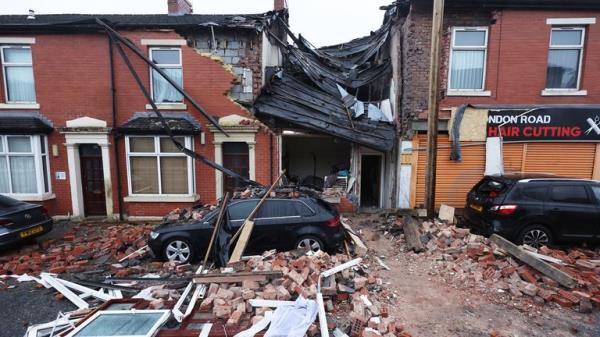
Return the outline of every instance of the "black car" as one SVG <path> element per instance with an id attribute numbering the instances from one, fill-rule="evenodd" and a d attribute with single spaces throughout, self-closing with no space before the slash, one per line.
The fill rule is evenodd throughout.
<path id="1" fill-rule="evenodd" d="M 52 218 L 48 216 L 47 210 L 42 206 L 16 200 L 6 196 L 0 195 L 0 247 L 8 245 L 25 239 L 29 239 L 47 233 L 52 229 L 53 223 Z"/>
<path id="2" fill-rule="evenodd" d="M 341 247 L 344 239 L 344 233 L 338 212 L 330 205 L 321 199 L 313 197 L 303 196 L 298 198 L 286 199 L 268 198 L 259 209 L 255 217 L 253 230 L 245 252 L 246 254 L 261 253 L 266 250 L 275 249 L 282 251 L 298 248 L 314 250 L 333 251 Z M 161 224 L 152 231 L 148 240 L 148 245 L 156 257 L 183 263 L 204 255 L 208 245 L 219 212 L 216 208 L 199 221 L 177 222 Z M 246 218 L 258 203 L 258 198 L 232 200 L 229 204 L 227 210 L 227 220 L 223 227 L 228 233 L 233 235 L 242 225 Z"/>
<path id="3" fill-rule="evenodd" d="M 466 225 L 489 235 L 495 233 L 519 244 L 526 244 L 536 247 L 559 243 L 594 242 L 600 240 L 600 182 L 596 181 L 580 179 L 561 178 L 544 175 L 532 175 L 517 174 L 501 176 L 486 176 L 468 192 L 464 215 Z"/>

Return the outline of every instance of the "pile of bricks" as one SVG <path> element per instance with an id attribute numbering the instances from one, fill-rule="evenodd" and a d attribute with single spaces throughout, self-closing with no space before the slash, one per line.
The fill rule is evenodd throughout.
<path id="1" fill-rule="evenodd" d="M 213 283 L 209 284 L 205 297 L 199 305 L 200 312 L 210 312 L 230 326 L 237 325 L 242 321 L 249 321 L 255 323 L 262 319 L 267 311 L 274 309 L 266 307 L 252 307 L 249 300 L 256 299 L 290 301 L 300 297 L 315 299 L 320 272 L 349 261 L 346 255 L 329 255 L 320 251 L 312 256 L 289 252 L 271 255 L 267 253 L 262 256 L 253 257 L 244 263 L 244 271 L 281 271 L 284 277 L 266 281 L 244 281 L 237 284 Z M 374 273 L 370 273 L 366 266 L 362 264 L 351 269 L 347 269 L 321 281 L 321 292 L 324 296 L 330 331 L 337 328 L 352 337 L 403 336 L 410 336 L 396 320 L 389 315 L 389 304 L 381 279 Z M 319 331 L 318 323 L 313 323 L 308 330 L 308 336 L 315 336 Z"/>
<path id="2" fill-rule="evenodd" d="M 100 266 L 105 266 L 115 262 L 144 246 L 146 236 L 152 230 L 152 225 L 136 225 L 128 224 L 108 225 L 83 223 L 75 225 L 64 234 L 61 240 L 43 239 L 37 244 L 24 246 L 18 250 L 12 252 L 8 255 L 0 255 L 0 274 L 37 274 L 43 271 L 59 274 L 66 273 L 75 273 L 97 269 Z M 126 263 L 117 266 L 113 265 L 110 270 L 115 274 L 120 273 L 119 277 L 136 272 L 146 272 L 139 266 L 130 266 Z"/>
<path id="3" fill-rule="evenodd" d="M 565 272 L 578 281 L 575 289 L 564 289 L 554 280 L 542 274 L 508 254 L 484 237 L 470 233 L 468 229 L 459 228 L 436 221 L 422 223 L 422 241 L 426 241 L 427 253 L 437 261 L 436 269 L 445 276 L 452 276 L 458 283 L 468 283 L 510 295 L 513 299 L 530 297 L 535 303 L 541 304 L 553 302 L 565 307 L 572 307 L 581 312 L 591 312 L 593 307 L 600 308 L 600 252 L 576 247 L 567 251 L 543 247 L 537 252 L 560 260 L 564 263 L 551 265 Z"/>

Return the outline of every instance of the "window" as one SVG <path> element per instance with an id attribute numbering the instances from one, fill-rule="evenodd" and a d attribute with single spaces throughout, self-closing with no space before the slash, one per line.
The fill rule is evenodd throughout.
<path id="1" fill-rule="evenodd" d="M 68 334 L 68 337 L 96 337 L 100 336 L 145 337 L 154 336 L 159 327 L 166 321 L 169 315 L 169 310 L 140 310 L 136 311 L 116 310 L 98 311 L 91 317 Z"/>
<path id="2" fill-rule="evenodd" d="M 553 28 L 551 32 L 546 85 L 546 89 L 565 89 L 578 90 L 581 76 L 581 68 L 583 53 L 583 48 L 585 28 Z"/>
<path id="3" fill-rule="evenodd" d="M 193 185 L 192 162 L 191 158 L 179 151 L 169 137 L 151 136 L 129 136 L 126 142 L 126 147 L 128 163 L 129 191 L 130 195 L 189 195 L 193 193 Z M 187 148 L 191 148 L 191 137 L 174 137 Z"/>
<path id="4" fill-rule="evenodd" d="M 557 202 L 570 203 L 589 204 L 590 202 L 585 186 L 578 185 L 576 186 L 556 186 L 552 187 L 551 191 L 551 197 L 553 201 Z"/>
<path id="5" fill-rule="evenodd" d="M 25 102 L 36 102 L 31 50 L 30 46 L 4 46 L 0 47 L 2 63 L 2 68 L 4 83 L 6 102 L 12 103 Z"/>
<path id="6" fill-rule="evenodd" d="M 150 59 L 174 81 L 180 86 L 183 87 L 182 61 L 180 48 L 172 48 L 163 47 L 159 48 L 150 48 Z M 183 102 L 183 95 L 179 92 L 164 78 L 155 70 L 151 68 L 151 83 L 153 99 L 157 103 L 179 103 Z"/>
<path id="7" fill-rule="evenodd" d="M 228 208 L 229 216 L 229 220 L 232 221 L 241 220 L 245 220 L 253 209 L 254 209 L 257 204 L 257 200 L 251 200 L 249 201 L 239 202 L 229 206 Z"/>
<path id="8" fill-rule="evenodd" d="M 511 200 L 522 201 L 545 201 L 547 197 L 547 187 L 543 186 L 530 186 L 524 185 L 526 186 L 521 186 L 517 187 L 511 196 L 510 195 Z"/>
<path id="9" fill-rule="evenodd" d="M 449 75 L 449 90 L 468 91 L 482 91 L 484 88 L 487 45 L 487 28 L 483 27 L 479 28 L 454 28 L 452 36 Z"/>
<path id="10" fill-rule="evenodd" d="M 600 203 L 600 186 L 591 186 L 593 193 L 598 204 L 599 201 Z"/>
<path id="11" fill-rule="evenodd" d="M 5 135 L 0 137 L 0 193 L 15 194 L 41 194 L 50 192 L 48 155 L 47 154 L 47 141 L 45 136 L 31 135 Z"/>

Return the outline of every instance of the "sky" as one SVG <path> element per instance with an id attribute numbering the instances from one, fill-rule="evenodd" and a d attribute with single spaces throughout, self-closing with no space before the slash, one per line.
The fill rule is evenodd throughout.
<path id="1" fill-rule="evenodd" d="M 384 12 L 378 7 L 390 4 L 393 0 L 287 0 L 290 13 L 290 25 L 295 34 L 300 33 L 317 47 L 345 42 L 355 38 L 367 35 L 381 25 Z M 105 14 L 136 14 L 167 13 L 167 0 L 0 0 L 0 14 L 27 14 L 29 9 L 33 9 L 36 14 L 80 13 Z M 273 0 L 192 0 L 195 14 L 232 14 L 261 13 L 271 10 L 273 6 Z"/>

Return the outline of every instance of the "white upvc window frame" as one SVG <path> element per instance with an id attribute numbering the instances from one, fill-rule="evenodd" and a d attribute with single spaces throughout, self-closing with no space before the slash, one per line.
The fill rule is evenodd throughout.
<path id="1" fill-rule="evenodd" d="M 119 335 L 122 337 L 151 337 L 155 335 L 157 331 L 164 322 L 168 319 L 171 310 L 137 310 L 133 309 L 128 311 L 124 310 L 102 310 L 95 313 L 88 319 L 68 333 L 67 337 L 76 337 L 79 333 L 81 331 L 90 324 L 96 319 L 101 316 L 114 315 L 130 315 L 135 316 L 135 314 L 152 313 L 157 313 L 162 315 L 159 318 L 148 330 L 148 332 L 143 335 L 135 335 L 125 336 Z"/>
<path id="2" fill-rule="evenodd" d="M 6 163 L 7 167 L 9 192 L 1 192 L 2 194 L 10 196 L 19 200 L 40 200 L 45 198 L 43 197 L 52 195 L 52 189 L 50 167 L 48 148 L 48 137 L 45 135 L 31 135 L 11 134 L 9 135 L 0 135 L 1 140 L 0 153 L 0 157 L 8 159 L 4 161 L 0 161 L 0 165 Z M 36 175 L 36 181 L 37 193 L 13 193 L 12 188 L 12 178 L 10 172 L 10 157 L 25 156 L 34 157 L 34 163 Z M 25 137 L 29 138 L 31 146 L 31 152 L 9 152 L 8 147 L 8 137 Z M 47 186 L 45 186 L 43 164 L 44 160 L 46 164 L 46 176 Z M 42 152 L 41 145 L 42 140 L 44 143 L 45 152 Z"/>
<path id="3" fill-rule="evenodd" d="M 190 197 L 194 195 L 195 191 L 195 174 L 194 163 L 191 157 L 188 156 L 182 152 L 160 152 L 160 139 L 169 138 L 168 136 L 156 135 L 130 135 L 125 137 L 127 175 L 129 196 L 134 197 L 145 197 L 149 198 L 158 197 Z M 160 157 L 185 157 L 187 161 L 188 179 L 188 193 L 182 194 L 163 194 L 162 191 L 161 164 Z M 150 193 L 133 193 L 132 184 L 131 166 L 130 161 L 130 157 L 148 157 L 157 158 L 158 184 L 159 193 L 152 194 Z M 154 141 L 154 152 L 131 152 L 130 147 L 130 138 L 152 138 Z M 193 150 L 193 140 L 192 136 L 186 135 L 178 135 L 174 137 L 183 137 L 185 140 L 183 145 L 187 148 Z"/>
<path id="4" fill-rule="evenodd" d="M 548 56 L 552 50 L 569 50 L 578 49 L 580 50 L 579 57 L 576 88 L 546 88 L 542 91 L 542 95 L 548 96 L 559 95 L 571 95 L 575 96 L 588 94 L 586 91 L 581 90 L 581 83 L 583 63 L 583 58 L 585 46 L 586 28 L 579 26 L 554 26 L 550 30 Z M 573 31 L 576 30 L 581 31 L 581 43 L 578 45 L 552 45 L 552 35 L 554 31 Z M 549 64 L 547 62 L 546 67 L 546 72 L 547 72 Z M 546 83 L 548 79 L 546 74 Z M 545 82 L 544 86 L 546 86 Z"/>
<path id="5" fill-rule="evenodd" d="M 149 58 L 152 62 L 153 59 L 152 56 L 153 51 L 158 50 L 175 50 L 179 51 L 179 65 L 169 64 L 163 64 L 155 63 L 156 66 L 160 68 L 170 68 L 174 69 L 176 68 L 180 68 L 182 73 L 181 87 L 184 88 L 183 74 L 182 47 L 166 46 L 153 46 L 148 48 L 149 52 Z M 161 104 L 170 105 L 180 105 L 184 104 L 185 97 L 179 102 L 156 102 L 154 98 L 153 81 L 153 68 L 149 66 L 150 80 L 150 90 L 151 96 L 153 101 L 160 107 Z"/>
<path id="6" fill-rule="evenodd" d="M 489 40 L 489 27 L 485 26 L 467 27 L 469 26 L 457 26 L 452 28 L 452 29 L 448 67 L 447 96 L 490 96 L 491 92 L 485 90 L 487 67 L 488 44 Z M 452 64 L 454 51 L 460 51 L 463 50 L 469 50 L 482 51 L 484 52 L 483 69 L 483 75 L 480 89 L 459 89 L 451 88 L 452 78 Z M 484 46 L 455 46 L 456 32 L 467 32 L 469 31 L 478 31 L 486 33 L 485 34 Z"/>
<path id="7" fill-rule="evenodd" d="M 5 102 L 9 104 L 37 104 L 36 101 L 15 101 L 9 100 L 7 78 L 6 79 L 7 74 L 6 67 L 31 67 L 33 73 L 33 60 L 29 63 L 6 63 L 4 57 L 4 49 L 29 49 L 31 54 L 32 54 L 31 46 L 22 44 L 11 44 L 9 45 L 0 45 L 0 61 L 2 66 L 2 70 L 4 91 Z M 33 90 L 37 101 L 37 94 L 35 86 L 35 74 L 33 74 L 34 82 L 34 86 Z"/>

